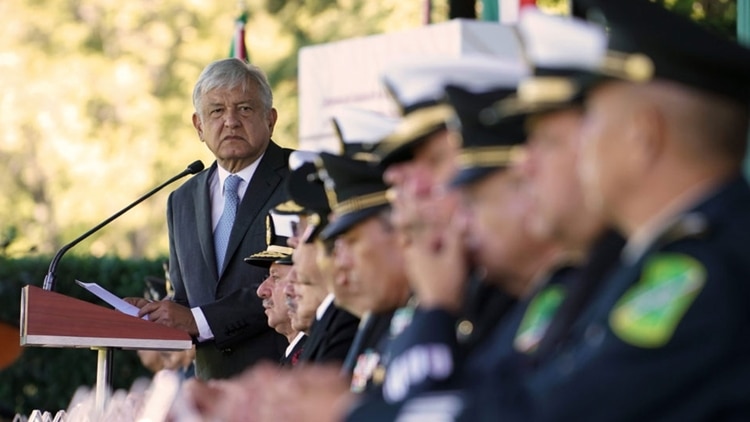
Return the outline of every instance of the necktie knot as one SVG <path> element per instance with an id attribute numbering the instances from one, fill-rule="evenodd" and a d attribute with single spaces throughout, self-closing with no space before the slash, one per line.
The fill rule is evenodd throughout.
<path id="1" fill-rule="evenodd" d="M 238 197 L 238 193 L 237 193 L 239 185 L 242 179 L 238 175 L 231 174 L 225 179 L 224 186 L 224 195 L 225 199 L 231 196 Z"/>

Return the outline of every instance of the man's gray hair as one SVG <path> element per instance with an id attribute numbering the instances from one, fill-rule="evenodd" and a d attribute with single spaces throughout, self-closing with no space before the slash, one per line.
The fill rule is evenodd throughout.
<path id="1" fill-rule="evenodd" d="M 247 84 L 254 84 L 258 89 L 265 111 L 269 111 L 273 106 L 273 95 L 265 73 L 258 67 L 235 58 L 229 58 L 212 62 L 202 71 L 194 88 L 192 100 L 196 111 L 200 112 L 201 101 L 205 93 L 218 88 L 237 88 L 247 91 L 251 87 Z"/>

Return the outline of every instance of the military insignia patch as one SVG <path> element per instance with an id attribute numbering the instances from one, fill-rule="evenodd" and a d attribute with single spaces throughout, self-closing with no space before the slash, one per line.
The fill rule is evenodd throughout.
<path id="1" fill-rule="evenodd" d="M 559 307 L 566 295 L 565 289 L 560 285 L 550 285 L 539 292 L 531 301 L 525 313 L 514 340 L 514 347 L 517 351 L 528 354 L 534 352 L 542 339 Z"/>
<path id="2" fill-rule="evenodd" d="M 612 330 L 621 340 L 634 346 L 646 348 L 658 348 L 669 342 L 677 326 L 705 284 L 706 274 L 704 266 L 697 260 L 687 255 L 675 253 L 663 253 L 648 259 L 643 268 L 640 280 L 625 292 L 610 312 L 609 321 Z"/>

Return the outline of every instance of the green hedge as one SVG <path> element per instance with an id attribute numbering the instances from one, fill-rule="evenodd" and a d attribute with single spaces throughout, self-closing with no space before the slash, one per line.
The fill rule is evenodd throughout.
<path id="1" fill-rule="evenodd" d="M 89 349 L 74 349 L 27 347 L 12 365 L 0 371 L 0 408 L 12 412 L 20 412 L 27 415 L 34 409 L 49 410 L 53 414 L 60 409 L 65 409 L 79 386 L 95 386 L 97 352 Z M 114 257 L 96 258 L 71 255 L 63 258 L 59 263 L 55 291 L 94 303 L 108 306 L 73 282 L 77 279 L 90 282 L 95 281 L 120 296 L 142 296 L 145 285 L 144 280 L 146 276 L 163 277 L 162 260 L 127 260 Z M 0 256 L 0 321 L 18 326 L 21 288 L 29 284 L 41 287 L 50 262 L 48 257 L 12 259 Z M 143 367 L 134 351 L 117 350 L 114 354 L 113 379 L 115 388 L 129 389 L 136 378 L 151 376 Z"/>

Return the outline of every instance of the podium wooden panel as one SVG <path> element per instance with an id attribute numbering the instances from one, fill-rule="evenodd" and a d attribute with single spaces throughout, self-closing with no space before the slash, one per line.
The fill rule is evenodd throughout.
<path id="1" fill-rule="evenodd" d="M 64 347 L 71 348 L 111 348 L 165 350 L 184 350 L 192 347 L 191 337 L 185 332 L 141 319 L 110 309 L 34 286 L 28 285 L 22 289 L 20 326 L 22 346 Z"/>

